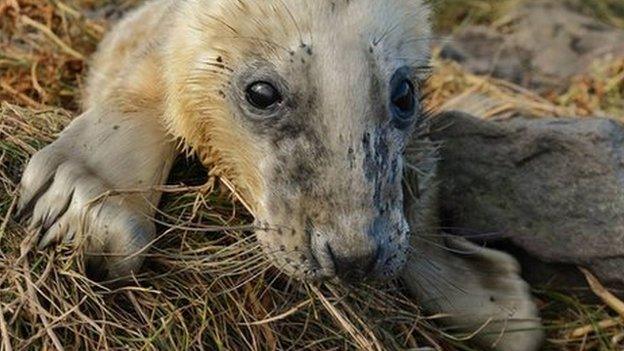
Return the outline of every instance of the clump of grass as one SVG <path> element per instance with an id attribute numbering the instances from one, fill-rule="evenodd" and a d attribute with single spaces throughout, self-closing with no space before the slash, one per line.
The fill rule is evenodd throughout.
<path id="1" fill-rule="evenodd" d="M 448 32 L 462 25 L 469 24 L 489 25 L 494 23 L 509 13 L 514 7 L 534 0 L 429 0 L 435 12 L 434 21 L 439 31 Z M 596 18 L 615 27 L 624 28 L 624 2 L 617 0 L 555 0 L 566 4 L 569 7 L 577 11 Z"/>
<path id="2" fill-rule="evenodd" d="M 624 319 L 616 315 L 602 304 L 591 304 L 580 300 L 579 298 L 560 293 L 551 289 L 536 290 L 536 294 L 545 302 L 542 310 L 549 336 L 549 341 L 545 349 L 555 351 L 566 350 L 621 350 L 624 345 Z"/>
<path id="3" fill-rule="evenodd" d="M 555 99 L 558 104 L 565 106 L 573 106 L 578 111 L 579 115 L 589 116 L 598 113 L 616 118 L 624 119 L 624 58 L 617 57 L 594 62 L 588 73 L 582 74 L 573 78 L 571 84 L 566 92 Z"/>
<path id="4" fill-rule="evenodd" d="M 448 32 L 463 25 L 472 24 L 489 25 L 509 12 L 512 7 L 516 5 L 519 0 L 431 0 L 430 2 L 434 11 L 434 21 L 437 31 L 442 32 Z"/>
<path id="5" fill-rule="evenodd" d="M 0 4 L 0 30 L 2 34 L 0 38 L 0 100 L 17 102 L 21 105 L 37 108 L 48 106 L 59 106 L 72 110 L 79 109 L 79 94 L 86 66 L 85 59 L 95 48 L 105 30 L 105 22 L 93 20 L 85 17 L 77 10 L 63 2 L 31 0 L 9 0 Z"/>
<path id="6" fill-rule="evenodd" d="M 561 117 L 577 116 L 579 112 L 574 105 L 566 106 L 560 105 L 524 88 L 507 81 L 487 76 L 476 75 L 466 70 L 459 64 L 453 61 L 441 59 L 436 51 L 434 55 L 434 71 L 426 87 L 428 99 L 426 101 L 428 107 L 431 111 L 460 109 L 468 113 L 484 118 L 508 117 L 520 114 L 527 116 L 544 117 L 556 116 Z"/>
<path id="7" fill-rule="evenodd" d="M 182 185 L 169 187 L 157 221 L 161 224 L 159 240 L 147 256 L 146 269 L 131 286 L 116 288 L 99 285 L 85 277 L 79 250 L 68 246 L 42 252 L 34 249 L 38 233 L 27 230 L 11 219 L 15 206 L 15 189 L 19 174 L 29 156 L 51 139 L 71 118 L 62 109 L 37 112 L 4 103 L 0 110 L 0 132 L 3 137 L 0 147 L 4 160 L 0 169 L 0 217 L 2 225 L 0 233 L 0 330 L 5 343 L 15 349 L 71 348 L 76 349 L 213 349 L 230 350 L 253 349 L 312 349 L 377 350 L 415 348 L 423 346 L 447 347 L 448 343 L 420 312 L 414 301 L 403 295 L 401 287 L 394 283 L 382 287 L 360 286 L 350 289 L 334 285 L 311 286 L 291 280 L 269 264 L 248 228 L 250 219 L 243 209 L 215 183 L 198 187 Z M 177 176 L 188 175 L 187 167 L 179 167 Z"/>

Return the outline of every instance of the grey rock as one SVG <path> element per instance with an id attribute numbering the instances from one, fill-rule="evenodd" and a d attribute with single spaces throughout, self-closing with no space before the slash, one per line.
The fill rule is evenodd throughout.
<path id="1" fill-rule="evenodd" d="M 527 254 L 555 270 L 563 266 L 571 267 L 569 275 L 577 274 L 575 265 L 587 267 L 605 283 L 614 288 L 624 287 L 624 125 L 609 119 L 541 119 L 517 118 L 495 121 L 485 121 L 460 113 L 448 113 L 433 119 L 431 135 L 434 141 L 442 142 L 440 168 L 440 210 L 444 226 L 460 234 L 490 233 L 484 236 L 473 236 L 481 241 L 507 240 L 519 256 Z M 524 269 L 530 275 L 549 280 L 552 273 L 529 262 L 528 257 L 518 257 L 530 265 Z M 573 280 L 578 277 L 564 277 Z"/>

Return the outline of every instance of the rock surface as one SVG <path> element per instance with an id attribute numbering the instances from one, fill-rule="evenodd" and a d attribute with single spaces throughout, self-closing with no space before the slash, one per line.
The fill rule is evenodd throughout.
<path id="1" fill-rule="evenodd" d="M 575 280 L 577 265 L 587 267 L 606 284 L 617 289 L 624 287 L 624 125 L 612 120 L 602 119 L 537 119 L 515 118 L 498 121 L 485 121 L 459 113 L 448 113 L 435 118 L 432 127 L 432 140 L 443 142 L 440 167 L 441 199 L 441 212 L 446 228 L 464 228 L 455 232 L 459 234 L 490 233 L 478 239 L 488 241 L 506 239 L 519 259 L 530 264 L 524 268 L 530 280 L 544 282 L 563 272 L 565 281 Z M 525 251 L 539 262 L 530 262 L 524 255 Z"/>
<path id="2" fill-rule="evenodd" d="M 586 72 L 592 62 L 603 57 L 624 55 L 624 30 L 614 28 L 590 17 L 574 12 L 561 2 L 549 1 L 536 1 L 525 3 L 516 8 L 507 21 L 496 27 L 469 26 L 455 33 L 448 44 L 443 48 L 442 56 L 457 61 L 474 73 L 488 75 L 507 80 L 533 89 L 546 90 L 565 88 L 567 79 L 575 75 Z"/>

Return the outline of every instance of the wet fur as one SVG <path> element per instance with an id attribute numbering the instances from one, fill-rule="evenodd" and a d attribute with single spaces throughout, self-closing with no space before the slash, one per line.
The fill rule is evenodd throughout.
<path id="1" fill-rule="evenodd" d="M 293 275 L 308 279 L 334 276 L 325 247 L 330 244 L 339 254 L 353 260 L 370 254 L 374 244 L 383 245 L 385 250 L 376 269 L 380 277 L 392 277 L 407 264 L 404 276 L 415 296 L 424 299 L 439 292 L 423 286 L 428 271 L 423 267 L 422 234 L 432 232 L 435 225 L 435 148 L 417 134 L 409 139 L 414 126 L 401 132 L 384 121 L 387 80 L 398 67 L 407 66 L 415 83 L 425 78 L 430 34 L 427 8 L 418 0 L 366 0 L 334 1 L 154 0 L 130 14 L 104 39 L 94 59 L 85 97 L 84 111 L 57 140 L 32 158 L 22 179 L 20 209 L 31 216 L 31 226 L 42 232 L 41 248 L 60 241 L 70 241 L 86 232 L 87 250 L 97 254 L 88 258 L 105 269 L 104 276 L 115 278 L 130 275 L 141 266 L 141 252 L 148 248 L 156 230 L 150 220 L 161 195 L 155 191 L 105 197 L 92 204 L 97 196 L 114 189 L 149 189 L 165 181 L 177 152 L 196 152 L 212 174 L 223 177 L 259 220 L 258 238 L 276 265 Z M 481 281 L 469 275 L 449 275 L 456 287 L 469 286 L 470 290 L 490 294 L 497 291 L 497 280 L 517 281 L 500 292 L 519 298 L 500 302 L 483 300 L 476 318 L 452 317 L 451 323 L 466 324 L 465 330 L 477 328 L 491 316 L 513 323 L 514 318 L 531 319 L 529 326 L 539 327 L 534 305 L 516 269 L 510 268 Z M 273 82 L 289 92 L 285 115 L 307 118 L 282 118 L 277 122 L 253 121 L 240 93 L 250 77 L 265 74 L 272 79 L 276 70 L 289 79 Z M 502 253 L 476 252 L 470 257 L 460 257 L 445 249 L 443 255 L 431 255 L 431 259 L 475 271 L 472 261 L 484 256 L 493 265 L 508 265 L 514 260 Z M 540 336 L 533 333 L 518 333 L 516 338 L 501 338 L 496 347 L 501 350 L 533 350 Z M 432 313 L 474 311 L 470 298 L 457 300 L 459 306 L 425 304 Z M 483 337 L 480 342 L 492 342 L 491 338 Z M 403 174 L 408 178 L 404 189 Z M 510 309 L 518 313 L 501 313 Z M 358 85 L 344 84 L 354 80 Z"/>

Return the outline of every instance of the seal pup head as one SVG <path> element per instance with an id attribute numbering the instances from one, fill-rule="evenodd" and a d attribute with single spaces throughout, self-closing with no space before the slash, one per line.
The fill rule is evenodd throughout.
<path id="1" fill-rule="evenodd" d="M 393 277 L 405 264 L 409 229 L 404 215 L 402 180 L 404 163 L 402 155 L 412 131 L 422 118 L 419 91 L 429 60 L 429 10 L 420 0 L 354 0 L 348 1 L 252 0 L 187 0 L 180 5 L 175 40 L 168 43 L 165 71 L 169 98 L 167 116 L 170 130 L 200 155 L 213 172 L 229 180 L 257 218 L 258 226 L 257 237 L 275 264 L 291 275 L 307 279 L 320 279 L 338 276 L 344 280 L 354 280 L 365 277 L 380 279 Z"/>

